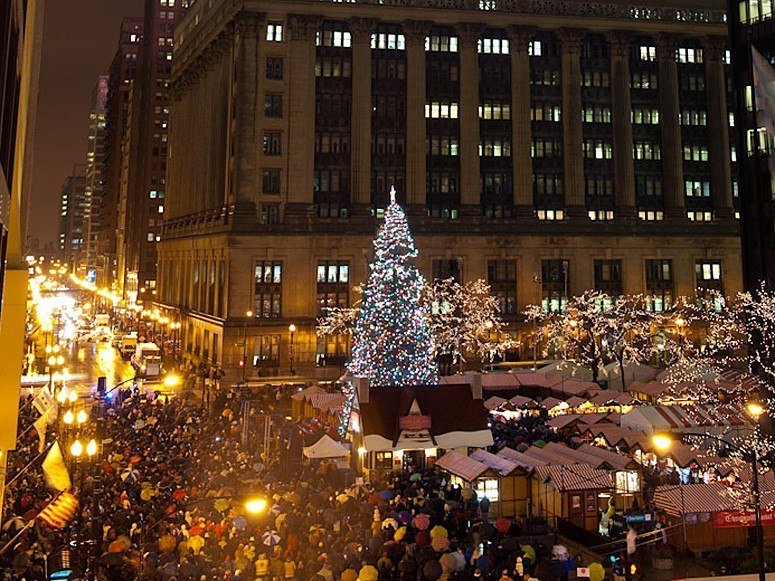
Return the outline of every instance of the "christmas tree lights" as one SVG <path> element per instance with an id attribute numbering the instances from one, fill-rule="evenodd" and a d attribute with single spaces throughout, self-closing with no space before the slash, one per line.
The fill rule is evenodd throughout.
<path id="1" fill-rule="evenodd" d="M 391 189 L 391 201 L 385 213 L 385 219 L 374 242 L 374 259 L 370 266 L 370 274 L 364 289 L 360 309 L 353 334 L 352 357 L 347 369 L 352 376 L 368 378 L 372 386 L 399 386 L 436 384 L 439 377 L 434 357 L 435 349 L 430 327 L 430 316 L 423 293 L 425 280 L 413 262 L 417 252 L 404 211 L 395 201 L 395 191 Z"/>

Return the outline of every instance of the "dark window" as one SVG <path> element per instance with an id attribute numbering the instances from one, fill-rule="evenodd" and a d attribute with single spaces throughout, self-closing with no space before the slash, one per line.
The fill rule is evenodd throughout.
<path id="1" fill-rule="evenodd" d="M 280 170 L 272 169 L 262 170 L 262 190 L 264 194 L 280 194 L 280 186 L 281 174 Z"/>
<path id="2" fill-rule="evenodd" d="M 487 264 L 488 270 L 488 283 L 491 288 L 491 294 L 498 299 L 500 310 L 500 314 L 505 318 L 509 318 L 517 315 L 517 288 L 516 261 L 512 260 L 489 260 Z"/>
<path id="3" fill-rule="evenodd" d="M 267 57 L 266 62 L 266 77 L 269 79 L 283 79 L 283 58 L 279 57 Z"/>
<path id="4" fill-rule="evenodd" d="M 282 94 L 266 94 L 264 98 L 264 113 L 266 117 L 282 117 Z"/>
<path id="5" fill-rule="evenodd" d="M 326 315 L 326 309 L 338 307 L 344 308 L 349 306 L 349 262 L 326 261 L 317 263 L 317 292 L 318 314 L 322 315 Z"/>
<path id="6" fill-rule="evenodd" d="M 265 131 L 263 138 L 263 151 L 264 155 L 273 155 L 271 156 L 281 155 L 282 151 L 282 132 L 276 131 Z"/>
<path id="7" fill-rule="evenodd" d="M 548 260 L 542 260 L 541 267 L 542 303 L 542 308 L 545 313 L 556 312 L 564 312 L 567 306 L 569 283 L 569 261 L 564 259 L 552 259 Z"/>
<path id="8" fill-rule="evenodd" d="M 281 316 L 282 265 L 282 262 L 272 261 L 257 261 L 255 265 L 254 281 L 255 285 L 254 294 L 254 313 L 255 317 L 263 317 L 268 318 Z"/>
<path id="9" fill-rule="evenodd" d="M 253 365 L 259 367 L 275 367 L 279 366 L 280 336 L 278 333 L 273 335 L 261 335 L 255 338 L 254 349 Z"/>
<path id="10" fill-rule="evenodd" d="M 613 297 L 619 296 L 623 294 L 622 287 L 622 283 L 621 260 L 595 260 L 594 265 L 594 275 L 595 289 L 605 293 Z"/>
<path id="11" fill-rule="evenodd" d="M 462 265 L 460 259 L 434 259 L 432 262 L 433 278 L 436 280 L 442 280 L 452 278 L 458 283 L 462 282 Z"/>
<path id="12" fill-rule="evenodd" d="M 261 207 L 261 223 L 266 225 L 275 224 L 279 223 L 279 204 L 275 203 L 262 203 L 260 207 Z"/>
<path id="13" fill-rule="evenodd" d="M 672 267 L 672 260 L 666 259 L 647 259 L 645 263 L 646 285 L 646 305 L 648 310 L 652 312 L 662 312 L 670 308 L 674 291 L 674 287 Z"/>

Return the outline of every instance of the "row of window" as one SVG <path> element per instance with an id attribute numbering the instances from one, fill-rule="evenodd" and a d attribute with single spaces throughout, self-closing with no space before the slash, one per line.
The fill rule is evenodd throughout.
<path id="1" fill-rule="evenodd" d="M 282 316 L 283 262 L 278 260 L 258 260 L 254 268 L 254 318 L 277 318 Z M 349 306 L 350 265 L 348 261 L 320 261 L 316 267 L 317 312 L 321 316 L 328 308 Z M 570 264 L 568 259 L 549 259 L 541 261 L 540 277 L 534 277 L 541 286 L 541 306 L 545 312 L 557 312 L 565 309 L 570 290 Z M 659 312 L 669 308 L 675 295 L 673 261 L 669 259 L 646 259 L 644 265 L 645 293 L 649 310 Z M 507 318 L 517 315 L 517 265 L 515 260 L 497 259 L 487 261 L 487 280 L 493 295 L 498 299 L 501 314 Z M 594 289 L 615 296 L 623 294 L 623 268 L 621 259 L 601 259 L 593 261 Z M 722 266 L 720 260 L 702 259 L 695 262 L 695 286 L 700 297 L 709 291 L 723 293 Z M 432 276 L 434 280 L 452 279 L 462 282 L 462 261 L 458 259 L 433 259 L 431 265 Z"/>

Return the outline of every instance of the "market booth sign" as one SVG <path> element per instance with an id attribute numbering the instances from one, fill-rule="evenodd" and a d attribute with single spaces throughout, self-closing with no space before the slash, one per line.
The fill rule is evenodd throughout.
<path id="1" fill-rule="evenodd" d="M 740 527 L 755 526 L 755 514 L 754 510 L 735 511 L 735 510 L 715 511 L 712 516 L 714 527 Z M 775 510 L 764 510 L 761 514 L 762 525 L 775 525 Z"/>

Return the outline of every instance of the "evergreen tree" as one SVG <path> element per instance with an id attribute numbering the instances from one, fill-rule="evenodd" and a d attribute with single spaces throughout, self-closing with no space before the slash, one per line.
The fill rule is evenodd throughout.
<path id="1" fill-rule="evenodd" d="M 385 213 L 385 222 L 380 228 L 374 243 L 374 259 L 370 266 L 369 278 L 364 289 L 361 307 L 353 335 L 352 358 L 348 368 L 351 375 L 368 378 L 372 386 L 384 386 L 425 385 L 438 383 L 438 371 L 434 356 L 434 341 L 431 333 L 427 302 L 423 296 L 425 280 L 412 261 L 418 255 L 403 209 L 395 202 L 395 191 L 391 189 L 391 202 Z"/>

